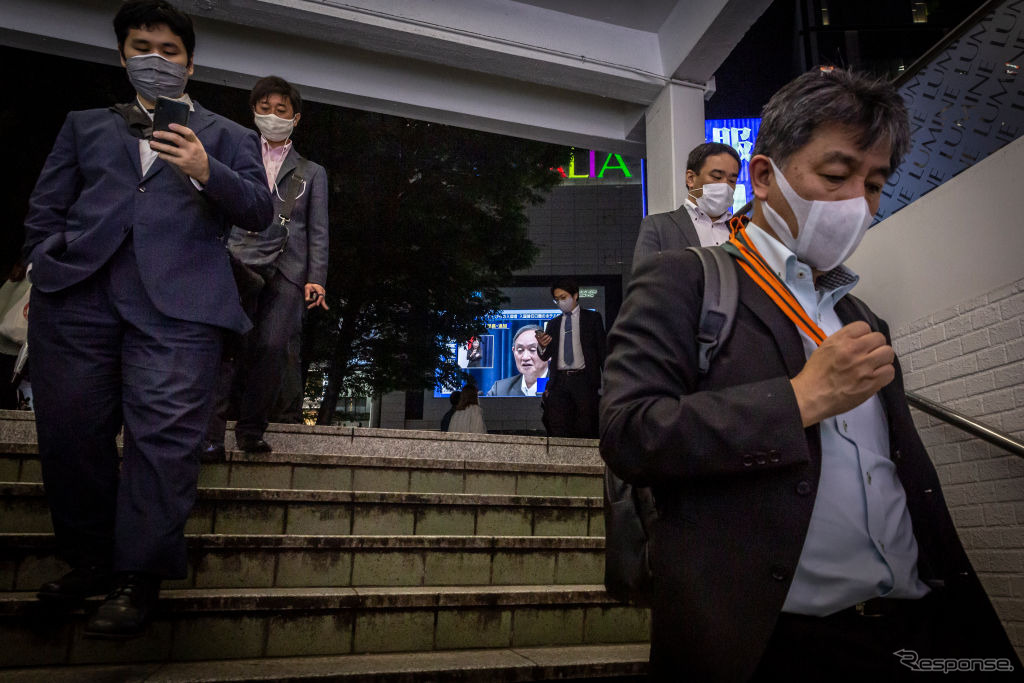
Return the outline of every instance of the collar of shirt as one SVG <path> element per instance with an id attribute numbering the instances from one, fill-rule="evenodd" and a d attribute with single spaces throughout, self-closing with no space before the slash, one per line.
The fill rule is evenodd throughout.
<path id="1" fill-rule="evenodd" d="M 717 219 L 713 219 L 709 216 L 694 202 L 687 196 L 684 201 L 684 205 L 690 213 L 692 218 L 695 215 L 709 222 L 716 227 L 722 224 L 727 224 L 732 215 L 728 210 Z"/>
<path id="2" fill-rule="evenodd" d="M 545 369 L 544 373 L 536 378 L 532 386 L 528 386 L 527 384 L 525 375 L 522 376 L 521 383 L 521 389 L 523 394 L 527 396 L 535 396 L 537 392 L 538 380 L 541 378 L 546 378 L 548 375 L 548 369 Z"/>
<path id="3" fill-rule="evenodd" d="M 276 147 L 272 147 L 265 137 L 261 136 L 261 151 L 270 189 L 274 188 L 276 184 L 276 179 L 284 160 L 287 156 L 292 147 L 292 142 L 290 139 L 283 145 Z"/>
<path id="4" fill-rule="evenodd" d="M 751 221 L 746 228 L 747 235 L 776 274 L 795 293 L 798 286 L 813 276 L 812 268 L 801 261 L 783 244 Z M 818 295 L 818 306 L 833 307 L 836 302 L 852 290 L 859 280 L 859 276 L 843 264 L 822 275 L 813 283 Z"/>

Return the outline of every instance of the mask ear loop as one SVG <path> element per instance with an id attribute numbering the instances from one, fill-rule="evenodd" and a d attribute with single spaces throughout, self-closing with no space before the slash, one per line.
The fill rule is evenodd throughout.
<path id="1" fill-rule="evenodd" d="M 296 196 L 296 200 L 301 197 L 304 193 L 306 189 L 306 182 L 303 178 L 300 193 Z M 279 193 L 279 186 L 275 181 L 274 187 L 274 191 L 279 200 L 283 202 L 285 201 Z"/>

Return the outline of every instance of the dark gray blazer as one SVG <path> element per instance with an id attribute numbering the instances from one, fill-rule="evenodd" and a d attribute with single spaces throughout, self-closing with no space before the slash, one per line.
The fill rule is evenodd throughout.
<path id="1" fill-rule="evenodd" d="M 642 220 L 633 256 L 632 269 L 635 272 L 640 262 L 661 251 L 701 246 L 699 238 L 685 205 L 671 212 L 649 215 Z"/>
<path id="2" fill-rule="evenodd" d="M 814 506 L 822 458 L 819 426 L 804 428 L 790 382 L 807 360 L 797 329 L 758 286 L 738 268 L 739 300 L 733 331 L 705 376 L 698 374 L 696 337 L 703 293 L 703 274 L 696 254 L 672 250 L 648 259 L 636 272 L 610 334 L 601 411 L 601 455 L 615 474 L 633 484 L 653 487 L 659 511 L 650 552 L 655 577 L 652 616 L 652 668 L 658 680 L 746 680 L 754 670 L 772 634 L 798 562 Z M 960 645 L 973 656 L 1015 656 L 961 544 L 945 503 L 936 472 L 913 424 L 897 360 L 895 380 L 878 392 L 888 420 L 892 458 L 903 486 L 919 550 L 918 569 L 921 579 L 933 586 L 945 585 L 946 612 L 970 635 Z M 845 325 L 861 316 L 849 295 L 836 303 L 835 311 Z M 889 338 L 888 328 L 879 320 L 880 330 Z"/>
<path id="3" fill-rule="evenodd" d="M 301 288 L 307 283 L 314 283 L 325 287 L 329 254 L 328 188 L 325 168 L 307 159 L 306 183 L 293 208 L 288 225 L 289 235 L 286 249 L 277 259 L 274 264 L 287 280 Z M 273 201 L 273 221 L 277 221 L 282 209 L 283 201 L 281 197 L 287 186 L 289 175 L 295 172 L 301 156 L 293 145 L 281 166 L 276 180 L 278 190 L 271 193 Z"/>
<path id="4" fill-rule="evenodd" d="M 522 374 L 517 374 L 513 376 L 496 380 L 486 395 L 489 396 L 525 396 L 522 391 L 521 385 L 522 379 Z"/>

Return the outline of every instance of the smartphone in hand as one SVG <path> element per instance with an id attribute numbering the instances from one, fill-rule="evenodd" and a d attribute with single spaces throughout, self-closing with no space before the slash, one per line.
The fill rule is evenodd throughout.
<path id="1" fill-rule="evenodd" d="M 188 125 L 190 109 L 187 103 L 167 98 L 162 96 L 157 98 L 154 115 L 153 126 L 153 131 L 170 131 L 169 124 L 173 123 L 177 123 L 184 126 Z M 174 144 L 166 141 L 160 141 L 169 144 Z"/>

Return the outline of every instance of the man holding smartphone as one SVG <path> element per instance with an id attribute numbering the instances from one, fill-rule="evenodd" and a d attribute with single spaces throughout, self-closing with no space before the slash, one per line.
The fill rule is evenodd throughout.
<path id="1" fill-rule="evenodd" d="M 272 446 L 262 439 L 272 410 L 284 386 L 299 373 L 299 360 L 288 353 L 300 345 L 293 339 L 301 334 L 303 309 L 328 308 L 325 298 L 329 240 L 328 219 L 328 188 L 325 168 L 302 157 L 290 139 L 301 118 L 302 98 L 297 88 L 277 75 L 259 78 L 249 95 L 255 124 L 259 130 L 262 159 L 274 206 L 274 222 L 287 227 L 287 239 L 272 264 L 261 269 L 265 281 L 253 301 L 250 313 L 255 328 L 244 336 L 234 364 L 226 364 L 218 388 L 218 397 L 204 448 L 203 459 L 218 460 L 224 458 L 224 436 L 229 397 L 236 397 L 238 414 L 235 431 L 237 447 L 248 452 L 270 452 Z M 281 231 L 277 228 L 253 236 L 237 226 L 232 231 L 228 246 L 241 261 L 248 262 L 247 256 L 264 252 L 275 231 Z M 290 384 L 302 385 L 297 379 Z"/>
<path id="2" fill-rule="evenodd" d="M 195 499 L 198 470 L 197 453 L 209 416 L 224 330 L 243 333 L 251 326 L 241 307 L 221 235 L 233 224 L 258 232 L 269 224 L 272 210 L 255 134 L 193 103 L 183 91 L 193 68 L 194 35 L 191 19 L 164 0 L 128 0 L 113 20 L 121 61 L 138 96 L 126 105 L 69 113 L 31 196 L 26 223 L 26 258 L 34 266 L 29 334 L 40 458 L 59 551 L 73 571 L 40 587 L 39 599 L 71 604 L 91 595 L 108 594 L 86 625 L 87 636 L 124 639 L 141 633 L 152 612 L 162 579 L 186 576 L 184 526 Z M 189 124 L 170 123 L 167 130 L 151 130 L 155 106 L 161 96 L 186 104 Z M 123 461 L 119 463 L 116 437 L 123 426 Z"/>

